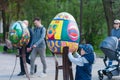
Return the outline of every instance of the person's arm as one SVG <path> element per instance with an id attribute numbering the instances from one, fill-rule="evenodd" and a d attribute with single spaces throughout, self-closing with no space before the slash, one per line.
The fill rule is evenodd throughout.
<path id="1" fill-rule="evenodd" d="M 81 56 L 77 53 L 79 52 L 76 52 L 72 55 L 76 58 L 80 57 Z"/>
<path id="2" fill-rule="evenodd" d="M 32 29 L 30 30 L 31 32 L 30 36 L 31 40 L 29 44 L 29 47 L 27 48 L 27 52 L 30 52 L 32 50 L 33 46 L 33 40 L 35 39 L 33 39 L 35 28 L 33 31 Z"/>
<path id="3" fill-rule="evenodd" d="M 84 60 L 83 62 L 84 59 L 79 55 L 76 59 L 72 54 L 72 52 L 69 52 L 68 57 L 70 61 L 77 65 L 82 66 L 84 65 Z"/>
<path id="4" fill-rule="evenodd" d="M 27 43 L 27 48 L 30 48 L 30 46 L 32 43 L 33 32 L 31 28 L 28 28 L 30 35 L 30 39 L 28 45 Z"/>
<path id="5" fill-rule="evenodd" d="M 34 47 L 33 46 L 34 38 L 35 29 L 36 29 L 35 27 L 32 31 L 32 39 L 30 44 L 30 48 Z"/>
<path id="6" fill-rule="evenodd" d="M 41 37 L 40 38 L 35 44 L 37 47 L 44 39 L 46 34 L 46 30 L 43 26 Z"/>

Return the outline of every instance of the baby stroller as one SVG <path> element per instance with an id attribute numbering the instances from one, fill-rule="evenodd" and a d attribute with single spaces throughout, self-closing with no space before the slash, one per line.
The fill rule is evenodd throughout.
<path id="1" fill-rule="evenodd" d="M 117 50 L 118 46 L 118 39 L 115 37 L 108 37 L 106 38 L 102 41 L 100 45 L 100 49 L 101 49 L 105 56 L 103 60 L 106 67 L 107 68 L 98 71 L 99 79 L 99 80 L 103 80 L 104 75 L 106 75 L 107 76 L 109 80 L 111 80 L 113 76 L 118 76 L 120 73 L 120 52 Z M 108 67 L 107 62 L 108 58 L 110 60 L 114 60 L 118 63 L 117 64 L 109 66 Z"/>

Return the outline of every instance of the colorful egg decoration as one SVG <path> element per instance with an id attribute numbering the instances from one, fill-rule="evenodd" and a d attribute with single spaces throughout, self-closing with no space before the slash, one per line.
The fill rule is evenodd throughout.
<path id="1" fill-rule="evenodd" d="M 73 52 L 77 50 L 78 48 L 79 43 L 80 39 L 80 35 L 78 27 L 76 22 L 73 16 L 70 14 L 66 12 L 62 12 L 58 14 L 53 18 L 53 19 L 50 24 L 47 30 L 47 33 L 46 38 L 47 44 L 49 48 L 52 52 L 57 54 L 58 53 L 62 53 L 63 51 L 63 47 L 67 46 L 69 47 L 69 51 Z"/>
<path id="2" fill-rule="evenodd" d="M 10 26 L 9 33 L 9 38 L 12 43 L 13 46 L 16 47 L 20 47 L 24 45 L 27 45 L 30 39 L 30 34 L 28 29 L 26 25 L 21 21 L 18 21 L 14 23 L 12 24 L 14 25 Z"/>

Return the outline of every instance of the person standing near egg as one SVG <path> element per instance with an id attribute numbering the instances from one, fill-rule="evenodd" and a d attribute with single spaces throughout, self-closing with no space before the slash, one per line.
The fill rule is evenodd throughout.
<path id="1" fill-rule="evenodd" d="M 29 26 L 29 24 L 28 20 L 23 20 L 23 22 L 28 28 L 30 35 L 30 40 L 28 44 L 26 46 L 26 52 L 25 50 L 26 55 L 25 53 L 26 58 L 26 62 L 29 64 L 30 64 L 30 60 L 29 57 L 31 52 L 27 52 L 27 48 L 29 48 L 32 40 L 32 36 L 33 34 L 32 30 Z M 24 67 L 23 63 L 24 65 L 22 57 L 20 56 L 20 66 L 21 72 L 16 76 L 21 76 L 26 74 L 25 71 Z M 24 48 L 19 48 L 19 55 L 23 55 L 22 54 L 22 49 Z M 36 68 L 34 70 L 36 73 Z"/>

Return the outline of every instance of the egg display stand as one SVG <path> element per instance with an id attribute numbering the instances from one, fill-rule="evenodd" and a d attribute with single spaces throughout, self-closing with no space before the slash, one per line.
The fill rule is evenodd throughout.
<path id="1" fill-rule="evenodd" d="M 24 69 L 25 69 L 26 77 L 29 79 L 27 80 L 31 80 L 30 79 L 28 72 L 26 61 L 26 52 L 25 54 L 26 49 L 25 45 L 24 45 L 21 50 L 22 50 L 22 55 L 19 57 L 22 57 L 23 61 Z"/>
<path id="2" fill-rule="evenodd" d="M 62 63 L 61 67 L 58 63 L 57 59 L 56 54 L 53 53 L 53 54 L 55 61 L 55 69 L 56 67 L 55 76 L 55 80 L 58 80 L 58 74 L 59 70 L 63 69 L 63 80 L 73 80 L 73 76 L 72 67 L 72 63 L 69 61 L 68 56 L 69 48 L 68 47 L 64 47 L 63 49 L 62 58 Z"/>

